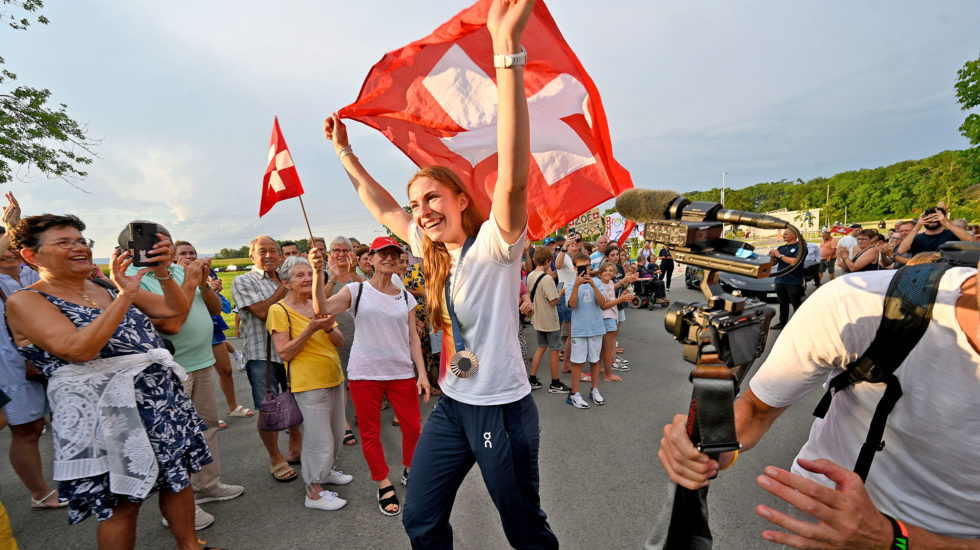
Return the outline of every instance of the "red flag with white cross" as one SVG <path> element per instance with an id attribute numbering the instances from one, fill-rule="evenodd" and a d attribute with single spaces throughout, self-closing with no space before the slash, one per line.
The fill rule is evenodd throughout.
<path id="1" fill-rule="evenodd" d="M 339 111 L 341 117 L 355 119 L 382 132 L 418 166 L 445 165 L 459 174 L 482 211 L 489 214 L 497 167 L 496 127 L 497 99 L 492 43 L 486 21 L 491 0 L 481 0 L 438 28 L 429 36 L 385 55 L 370 71 L 355 102 Z M 606 119 L 597 88 L 561 34 L 543 1 L 538 0 L 522 38 L 529 59 L 523 73 L 529 109 L 532 159 L 528 191 L 529 235 L 534 240 L 549 234 L 595 206 L 633 187 L 629 173 L 614 160 Z"/>
<path id="2" fill-rule="evenodd" d="M 304 192 L 291 156 L 278 124 L 278 119 L 275 117 L 268 157 L 267 166 L 263 180 L 263 184 L 259 215 L 261 217 L 267 213 L 275 203 L 287 199 L 301 196 Z"/>

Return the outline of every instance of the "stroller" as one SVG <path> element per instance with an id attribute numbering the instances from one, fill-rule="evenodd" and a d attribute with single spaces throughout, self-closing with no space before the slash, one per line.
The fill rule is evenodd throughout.
<path id="1" fill-rule="evenodd" d="M 654 278 L 650 280 L 637 280 L 632 286 L 635 295 L 631 303 L 632 308 L 646 308 L 653 311 L 654 306 L 660 306 L 667 307 L 670 303 L 666 298 L 666 287 L 664 281 Z"/>

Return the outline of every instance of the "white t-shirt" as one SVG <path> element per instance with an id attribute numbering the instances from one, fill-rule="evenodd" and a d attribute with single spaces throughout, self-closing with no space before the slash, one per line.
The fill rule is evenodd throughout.
<path id="1" fill-rule="evenodd" d="M 556 272 L 558 279 L 558 284 L 563 285 L 567 289 L 566 292 L 570 292 L 576 277 L 576 271 L 571 253 L 565 253 L 562 267 L 558 268 L 556 263 Z"/>
<path id="2" fill-rule="evenodd" d="M 848 250 L 848 258 L 853 257 L 854 253 L 854 249 L 857 245 L 857 239 L 852 234 L 848 234 L 841 238 L 838 243 L 838 247 L 846 247 Z"/>
<path id="3" fill-rule="evenodd" d="M 368 282 L 360 283 L 352 282 L 347 285 L 351 298 L 351 304 L 347 312 L 354 316 L 354 305 L 361 285 L 361 295 L 354 321 L 356 329 L 348 363 L 347 373 L 350 380 L 395 380 L 415 377 L 415 368 L 410 354 L 409 317 L 411 313 L 414 330 L 414 308 L 417 302 L 411 294 L 400 290 L 396 295 L 383 294 Z"/>
<path id="4" fill-rule="evenodd" d="M 980 439 L 980 356 L 974 351 L 955 318 L 955 304 L 964 280 L 977 273 L 975 269 L 953 268 L 944 275 L 933 311 L 933 320 L 915 349 L 895 372 L 904 393 L 889 416 L 884 434 L 885 447 L 874 458 L 866 484 L 871 497 L 881 511 L 942 535 L 962 538 L 980 537 Z M 823 286 L 804 302 L 777 339 L 767 359 L 749 385 L 763 402 L 775 407 L 789 406 L 855 360 L 869 347 L 880 324 L 884 296 L 894 271 L 876 271 L 848 275 Z M 825 419 L 815 419 L 808 440 L 797 456 L 809 459 L 826 458 L 848 469 L 853 468 L 885 385 L 861 383 L 835 395 Z M 833 487 L 828 478 L 802 470 L 794 461 L 792 472 Z"/>
<path id="5" fill-rule="evenodd" d="M 448 361 L 455 351 L 448 311 L 443 309 L 444 337 L 440 369 L 440 387 L 446 395 L 455 400 L 472 405 L 495 405 L 513 403 L 531 392 L 518 340 L 519 321 L 518 314 L 519 302 L 521 258 L 526 235 L 526 229 L 514 244 L 508 244 L 501 234 L 492 213 L 490 219 L 483 223 L 474 243 L 465 256 L 457 280 L 452 282 L 450 289 L 454 296 L 454 307 L 462 333 L 465 348 L 475 354 L 479 363 L 479 371 L 469 378 L 458 378 L 447 369 Z M 408 227 L 409 243 L 415 255 L 420 256 L 423 237 L 422 231 L 413 220 Z M 451 276 L 455 275 L 461 249 L 449 252 L 452 259 Z"/>

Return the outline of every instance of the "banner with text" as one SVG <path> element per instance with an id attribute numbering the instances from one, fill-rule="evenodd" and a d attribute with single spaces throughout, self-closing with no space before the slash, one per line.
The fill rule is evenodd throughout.
<path id="1" fill-rule="evenodd" d="M 568 228 L 583 235 L 590 236 L 595 236 L 603 233 L 604 229 L 602 216 L 597 207 L 575 218 L 569 225 Z"/>
<path id="2" fill-rule="evenodd" d="M 609 241 L 619 241 L 626 226 L 627 220 L 618 213 L 614 213 L 605 216 L 605 235 Z M 637 224 L 630 234 L 628 239 L 638 238 L 642 238 L 643 232 L 644 224 Z"/>

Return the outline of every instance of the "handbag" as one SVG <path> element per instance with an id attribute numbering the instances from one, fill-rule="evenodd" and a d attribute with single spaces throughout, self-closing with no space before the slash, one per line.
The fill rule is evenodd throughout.
<path id="1" fill-rule="evenodd" d="M 289 371 L 287 367 L 286 389 L 275 395 L 272 390 L 271 345 L 271 333 L 267 333 L 266 374 L 266 393 L 261 403 L 260 410 L 260 429 L 267 431 L 280 431 L 297 425 L 303 422 L 303 416 L 291 391 Z M 289 327 L 290 338 L 292 338 L 290 322 Z M 287 321 L 289 321 L 288 311 L 286 313 Z"/>

